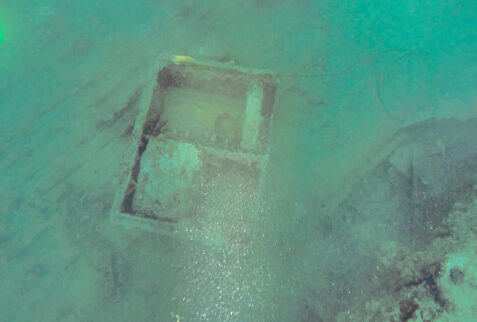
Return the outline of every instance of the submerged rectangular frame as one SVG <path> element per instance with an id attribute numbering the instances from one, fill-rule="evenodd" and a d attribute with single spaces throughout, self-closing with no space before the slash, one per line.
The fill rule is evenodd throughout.
<path id="1" fill-rule="evenodd" d="M 200 212 L 193 203 L 200 203 L 207 194 L 211 186 L 217 186 L 218 178 L 229 178 L 220 183 L 232 189 L 242 189 L 246 185 L 249 192 L 260 190 L 268 159 L 268 138 L 277 89 L 276 74 L 268 71 L 261 71 L 224 64 L 196 62 L 190 59 L 185 61 L 171 61 L 162 67 L 153 81 L 146 86 L 134 127 L 135 143 L 128 152 L 129 160 L 125 174 L 119 181 L 119 185 L 113 204 L 111 217 L 114 221 L 149 230 L 179 234 L 189 230 L 194 217 L 191 213 Z M 236 187 L 229 187 L 236 181 L 240 181 Z"/>

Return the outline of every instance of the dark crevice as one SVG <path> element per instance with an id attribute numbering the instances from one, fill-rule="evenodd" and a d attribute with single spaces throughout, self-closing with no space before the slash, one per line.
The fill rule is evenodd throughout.
<path id="1" fill-rule="evenodd" d="M 411 299 L 406 299 L 408 300 L 403 300 L 399 303 L 400 307 L 400 321 L 405 322 L 412 318 L 419 306 L 415 301 Z"/>
<path id="2" fill-rule="evenodd" d="M 395 291 L 398 291 L 404 288 L 413 287 L 417 286 L 422 285 L 427 289 L 432 296 L 433 300 L 443 308 L 446 308 L 448 302 L 445 298 L 442 292 L 435 281 L 439 278 L 441 264 L 436 262 L 425 266 L 420 269 L 419 275 L 404 283 L 399 286 Z"/>
<path id="3" fill-rule="evenodd" d="M 151 219 L 156 220 L 160 222 L 172 223 L 174 224 L 178 222 L 178 220 L 177 218 L 165 217 L 158 217 L 151 213 L 143 212 L 142 214 L 141 212 L 141 217 Z"/>
<path id="4" fill-rule="evenodd" d="M 146 150 L 150 139 L 150 137 L 157 137 L 166 125 L 166 122 L 160 120 L 161 112 L 161 99 L 156 104 L 160 104 L 155 108 L 151 108 L 148 112 L 145 123 L 143 125 L 141 137 L 140 137 L 135 159 L 131 172 L 131 177 L 125 192 L 123 200 L 121 204 L 121 212 L 133 215 L 137 214 L 133 206 L 134 199 L 140 171 L 141 169 L 141 160 L 142 156 Z M 158 81 L 158 86 L 155 91 L 156 96 L 164 89 L 174 86 L 180 86 L 180 78 L 174 72 L 170 66 L 169 66 L 162 69 L 158 74 L 157 83 Z M 157 217 L 149 216 L 145 214 L 140 214 L 143 217 L 158 219 Z M 167 218 L 163 221 L 170 222 L 174 222 L 174 219 Z"/>
<path id="5" fill-rule="evenodd" d="M 121 207 L 121 211 L 132 215 L 136 213 L 133 209 L 133 202 L 136 190 L 136 186 L 138 179 L 140 168 L 141 158 L 147 147 L 149 140 L 147 136 L 143 134 L 140 139 L 139 145 L 137 151 L 134 164 L 132 170 L 131 178 L 125 193 Z"/>

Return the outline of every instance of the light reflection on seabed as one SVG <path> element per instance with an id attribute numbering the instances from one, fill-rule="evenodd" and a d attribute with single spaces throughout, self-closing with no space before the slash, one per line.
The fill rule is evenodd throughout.
<path id="1" fill-rule="evenodd" d="M 251 187 L 244 182 L 244 177 L 237 173 L 219 176 L 214 182 L 208 184 L 198 217 L 206 219 L 196 221 L 195 226 L 188 229 L 189 239 L 184 256 L 186 262 L 181 273 L 181 284 L 176 286 L 174 301 L 177 310 L 171 313 L 176 320 L 234 321 L 255 321 L 271 318 L 271 311 L 265 307 L 270 304 L 271 288 L 274 273 L 270 268 L 272 255 L 267 247 L 268 240 L 274 240 L 267 235 L 267 212 L 264 208 L 263 198 Z"/>

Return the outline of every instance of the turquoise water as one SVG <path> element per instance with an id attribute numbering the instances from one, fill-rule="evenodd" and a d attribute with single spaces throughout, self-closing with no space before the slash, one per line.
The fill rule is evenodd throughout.
<path id="1" fill-rule="evenodd" d="M 477 151 L 475 143 L 477 102 L 477 2 L 469 0 L 443 1 L 314 1 L 310 0 L 176 1 L 22 1 L 0 1 L 0 321 L 387 321 L 392 317 L 397 320 L 470 321 L 477 313 L 469 298 L 475 298 L 475 233 L 471 228 L 476 218 Z M 233 62 L 233 66 L 270 70 L 278 74 L 276 99 L 270 131 L 268 164 L 258 204 L 238 209 L 241 229 L 222 220 L 224 211 L 248 201 L 218 194 L 214 200 L 214 226 L 234 230 L 237 235 L 250 230 L 253 237 L 244 245 L 229 244 L 213 247 L 195 240 L 115 224 L 110 217 L 113 201 L 135 140 L 129 131 L 140 111 L 134 95 L 144 96 L 147 82 L 158 73 L 158 62 L 175 55 L 190 56 L 199 61 Z"/>

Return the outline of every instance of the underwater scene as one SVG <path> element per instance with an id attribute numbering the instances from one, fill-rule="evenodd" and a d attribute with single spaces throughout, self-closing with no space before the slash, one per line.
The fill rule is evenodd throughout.
<path id="1" fill-rule="evenodd" d="M 372 0 L 135 0 L 1 0 L 0 5 L 0 321 L 275 321 L 279 322 L 386 321 L 477 321 L 477 0 L 376 1 Z"/>

